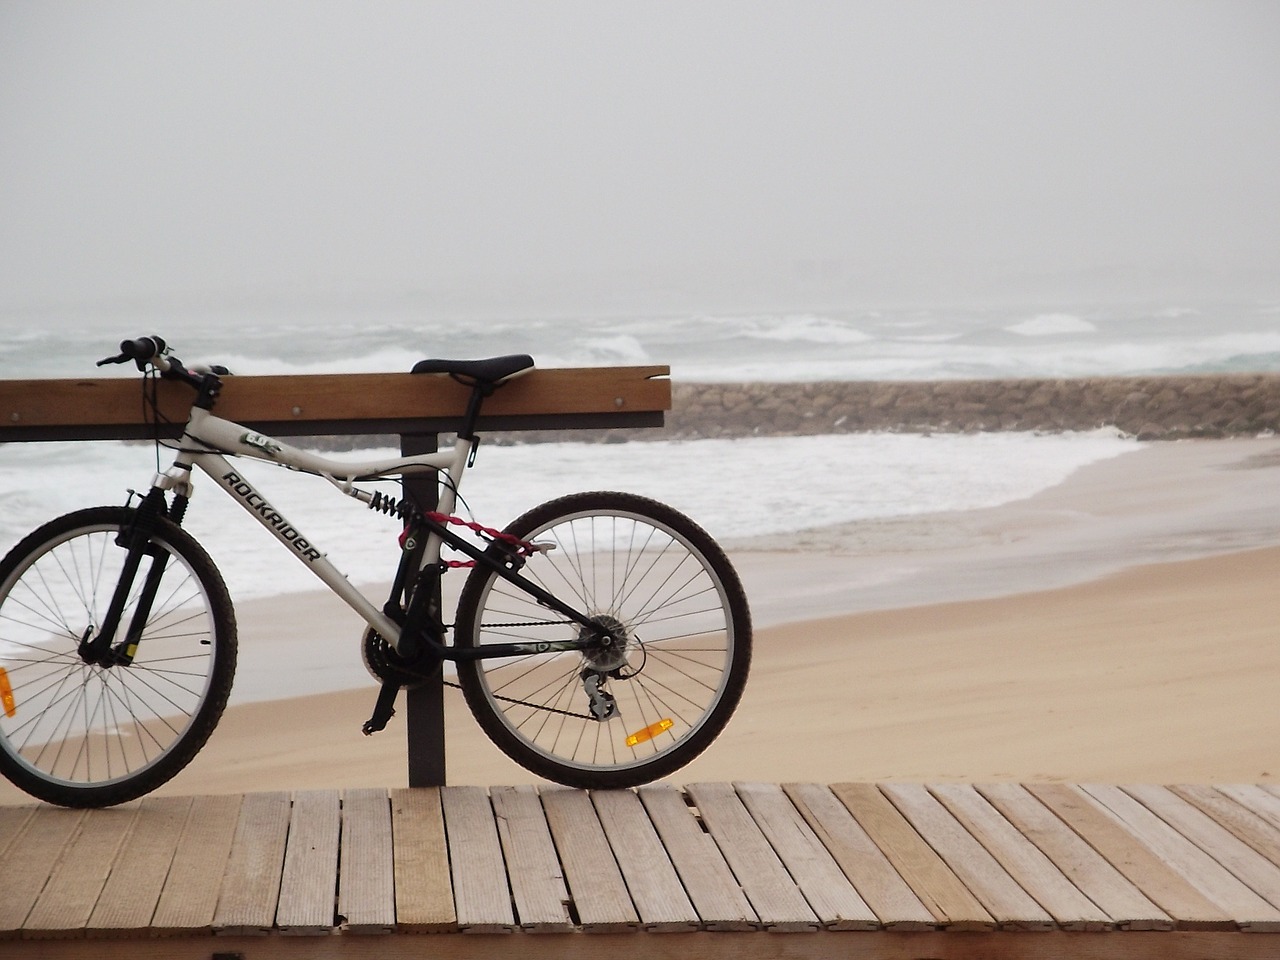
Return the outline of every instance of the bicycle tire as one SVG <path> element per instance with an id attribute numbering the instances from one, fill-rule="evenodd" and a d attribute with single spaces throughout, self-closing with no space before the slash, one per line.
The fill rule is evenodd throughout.
<path id="1" fill-rule="evenodd" d="M 150 543 L 167 554 L 164 576 L 131 664 L 87 665 L 78 653 L 80 639 L 97 627 L 115 589 L 126 551 L 115 542 L 120 529 L 128 527 L 137 511 L 124 507 L 96 507 L 68 514 L 43 525 L 14 547 L 0 564 L 0 665 L 8 691 L 0 715 L 0 772 L 23 791 L 50 803 L 72 807 L 104 807 L 141 797 L 171 779 L 191 761 L 214 730 L 230 696 L 238 642 L 232 604 L 220 574 L 200 544 L 170 520 L 160 519 Z M 144 575 L 139 572 L 118 635 L 124 637 Z"/>
<path id="2" fill-rule="evenodd" d="M 751 658 L 751 619 L 745 593 L 728 558 L 710 536 L 686 516 L 657 501 L 627 493 L 597 492 L 571 495 L 538 506 L 512 522 L 504 532 L 523 540 L 555 545 L 530 555 L 519 573 L 607 627 L 626 634 L 623 662 L 609 672 L 615 652 L 531 652 L 516 658 L 458 660 L 458 680 L 473 716 L 491 741 L 516 762 L 537 775 L 572 787 L 606 789 L 631 787 L 667 776 L 697 757 L 723 730 L 743 694 Z M 469 575 L 459 599 L 453 642 L 461 649 L 493 643 L 547 643 L 579 637 L 580 626 L 546 608 L 492 570 L 478 565 Z M 622 718 L 594 719 L 582 670 L 596 669 Z"/>

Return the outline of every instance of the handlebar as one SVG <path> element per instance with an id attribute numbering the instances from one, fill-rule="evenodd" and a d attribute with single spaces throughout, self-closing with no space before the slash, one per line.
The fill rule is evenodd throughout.
<path id="1" fill-rule="evenodd" d="M 156 335 L 123 340 L 120 344 L 118 355 L 98 360 L 97 366 L 134 362 L 140 371 L 145 371 L 148 366 L 154 367 L 164 378 L 180 380 L 198 389 L 203 389 L 212 377 L 215 381 L 218 375 L 230 375 L 230 371 L 225 367 L 217 365 L 188 368 L 178 358 L 171 355 L 165 340 Z"/>
<path id="2" fill-rule="evenodd" d="M 97 366 L 126 363 L 131 360 L 135 361 L 141 369 L 145 369 L 145 365 L 149 362 L 165 356 L 168 352 L 165 341 L 157 336 L 145 336 L 140 338 L 123 340 L 120 344 L 120 354 L 114 357 L 108 357 L 98 361 Z M 163 370 L 167 364 L 155 364 Z"/>

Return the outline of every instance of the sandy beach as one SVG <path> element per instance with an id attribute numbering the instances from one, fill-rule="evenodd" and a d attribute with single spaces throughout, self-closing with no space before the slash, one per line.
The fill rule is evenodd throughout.
<path id="1" fill-rule="evenodd" d="M 812 531 L 795 540 L 728 544 L 747 586 L 757 625 L 753 671 L 738 714 L 704 755 L 671 779 L 680 783 L 710 780 L 1054 780 L 1128 782 L 1270 782 L 1280 777 L 1280 704 L 1280 439 L 1161 442 L 1086 468 L 1038 496 L 998 508 Z M 359 661 L 359 619 L 326 593 L 239 604 L 241 660 L 232 706 L 201 756 L 161 792 L 179 794 L 359 786 L 397 786 L 407 784 L 404 710 L 383 733 L 366 739 L 360 732 L 377 691 Z M 481 785 L 537 782 L 485 741 L 455 689 L 446 701 L 448 781 Z M 8 783 L 0 783 L 0 803 L 31 802 Z"/>

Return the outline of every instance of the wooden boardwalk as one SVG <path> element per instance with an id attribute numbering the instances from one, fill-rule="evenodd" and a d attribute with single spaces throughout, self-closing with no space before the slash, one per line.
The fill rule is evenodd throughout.
<path id="1" fill-rule="evenodd" d="M 262 958 L 275 957 L 597 957 L 614 953 L 647 957 L 1094 958 L 1280 958 L 1280 789 L 1268 786 L 802 784 L 710 783 L 594 793 L 551 787 L 446 787 L 152 798 L 109 810 L 74 811 L 42 806 L 0 807 L 0 957 Z"/>

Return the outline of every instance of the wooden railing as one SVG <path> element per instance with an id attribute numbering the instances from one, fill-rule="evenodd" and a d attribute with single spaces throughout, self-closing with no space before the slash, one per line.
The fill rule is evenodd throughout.
<path id="1" fill-rule="evenodd" d="M 269 434 L 285 436 L 360 434 L 437 434 L 450 431 L 464 412 L 470 390 L 441 375 L 384 374 L 228 376 L 218 403 L 217 414 Z M 507 384 L 486 401 L 480 429 L 501 430 L 661 426 L 671 405 L 671 387 L 666 366 L 536 370 Z M 0 380 L 0 442 L 39 440 L 147 439 L 154 429 L 145 413 L 138 379 L 128 378 Z M 177 382 L 161 381 L 156 385 L 160 415 L 173 424 L 163 432 L 176 437 L 190 404 L 191 390 Z"/>
<path id="2" fill-rule="evenodd" d="M 281 436 L 397 434 L 405 456 L 435 451 L 440 434 L 454 431 L 465 410 L 471 390 L 442 375 L 385 374 L 227 376 L 216 413 L 265 434 Z M 168 380 L 154 382 L 159 423 L 144 400 L 140 378 L 0 380 L 0 442 L 136 439 L 178 436 L 193 397 L 189 387 Z M 672 400 L 668 366 L 535 370 L 507 384 L 486 400 L 477 432 L 624 427 L 661 427 Z M 438 679 L 406 691 L 409 785 L 434 786 L 445 784 L 443 681 Z M 437 486 L 430 476 L 404 480 L 405 492 L 423 509 L 434 508 Z"/>

